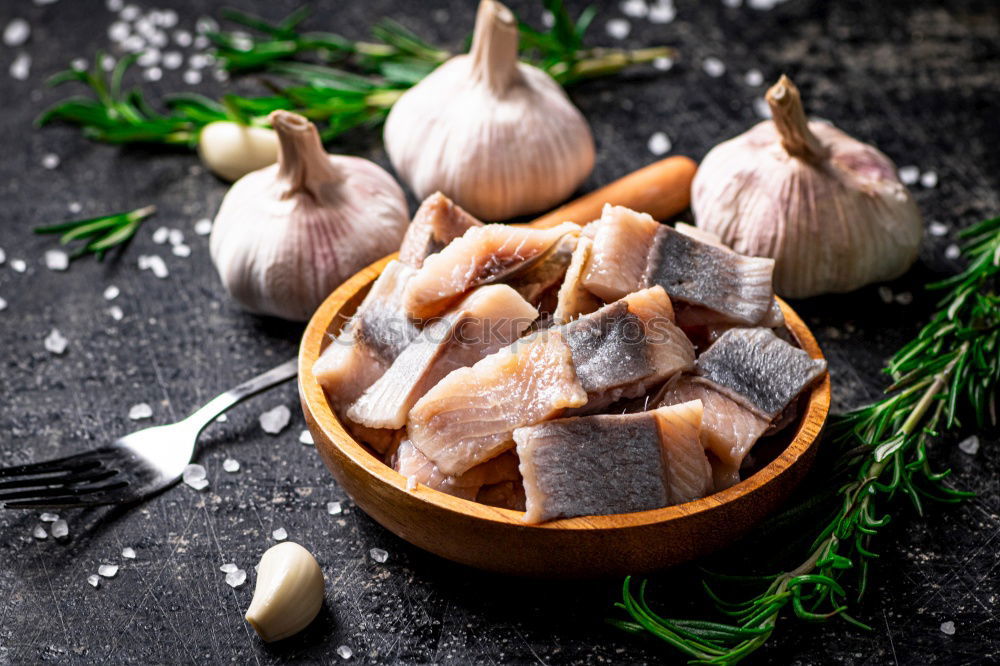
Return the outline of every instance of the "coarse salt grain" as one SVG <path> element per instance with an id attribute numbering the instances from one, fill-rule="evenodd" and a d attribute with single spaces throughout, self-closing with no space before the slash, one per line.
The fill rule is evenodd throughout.
<path id="1" fill-rule="evenodd" d="M 385 563 L 387 560 L 389 555 L 388 552 L 383 549 L 379 548 L 373 548 L 369 550 L 369 554 L 372 560 L 378 563 Z"/>
<path id="2" fill-rule="evenodd" d="M 973 435 L 961 441 L 958 445 L 959 449 L 968 455 L 974 455 L 979 451 L 980 443 L 978 436 Z"/>
<path id="3" fill-rule="evenodd" d="M 133 548 L 129 547 L 122 548 L 121 555 L 122 557 L 128 559 L 136 559 L 136 552 Z"/>
<path id="4" fill-rule="evenodd" d="M 194 230 L 197 235 L 206 236 L 210 234 L 212 230 L 212 220 L 206 218 L 197 220 L 194 225 Z"/>
<path id="5" fill-rule="evenodd" d="M 303 429 L 300 433 L 298 440 L 302 444 L 310 446 L 315 444 L 313 437 L 311 433 L 308 429 Z"/>
<path id="6" fill-rule="evenodd" d="M 772 112 L 765 98 L 759 97 L 753 101 L 753 108 L 756 115 L 761 118 L 768 119 L 772 117 Z"/>
<path id="7" fill-rule="evenodd" d="M 47 250 L 44 255 L 44 263 L 49 270 L 56 271 L 65 271 L 69 266 L 69 257 L 67 253 L 61 250 Z"/>
<path id="8" fill-rule="evenodd" d="M 353 655 L 352 649 L 345 645 L 341 645 L 337 647 L 336 652 L 342 659 L 346 660 L 350 659 Z"/>
<path id="9" fill-rule="evenodd" d="M 607 21 L 605 28 L 608 35 L 616 39 L 625 39 L 631 31 L 631 24 L 626 19 L 615 18 Z"/>
<path id="10" fill-rule="evenodd" d="M 152 67 L 160 63 L 161 53 L 157 48 L 152 48 L 144 51 L 136 61 L 139 66 L 144 67 Z"/>
<path id="11" fill-rule="evenodd" d="M 291 414 L 288 406 L 280 405 L 272 409 L 264 412 L 259 417 L 259 422 L 262 429 L 269 434 L 275 435 L 281 432 L 288 424 L 290 420 Z"/>
<path id="12" fill-rule="evenodd" d="M 56 169 L 59 165 L 61 160 L 60 160 L 59 156 L 53 153 L 48 154 L 44 155 L 41 161 L 43 168 L 51 170 Z"/>
<path id="13" fill-rule="evenodd" d="M 667 153 L 671 148 L 671 142 L 668 136 L 663 132 L 655 132 L 649 139 L 647 143 L 648 150 L 653 154 L 658 156 Z"/>
<path id="14" fill-rule="evenodd" d="M 241 569 L 236 569 L 238 570 L 227 573 L 225 577 L 225 582 L 230 586 L 234 588 L 240 587 L 246 581 L 247 575 L 246 571 Z"/>
<path id="15" fill-rule="evenodd" d="M 883 303 L 890 304 L 893 300 L 893 292 L 889 287 L 883 286 L 878 287 L 878 294 Z"/>
<path id="16" fill-rule="evenodd" d="M 184 483 L 196 490 L 201 490 L 205 488 L 209 485 L 206 469 L 202 465 L 196 464 L 189 464 L 184 469 L 182 473 L 182 479 Z"/>
<path id="17" fill-rule="evenodd" d="M 169 228 L 163 227 L 159 227 L 153 232 L 152 237 L 153 242 L 157 244 L 163 244 L 167 242 L 169 238 L 170 232 Z"/>
<path id="18" fill-rule="evenodd" d="M 223 462 L 222 466 L 224 471 L 230 473 L 234 473 L 240 471 L 240 464 L 237 460 L 230 458 L 226 458 Z"/>
<path id="19" fill-rule="evenodd" d="M 272 538 L 277 541 L 283 541 L 287 539 L 288 535 L 287 531 L 283 528 L 277 528 L 272 533 Z"/>
<path id="20" fill-rule="evenodd" d="M 82 209 L 82 205 L 78 202 L 69 203 L 67 208 L 70 213 L 75 214 L 80 213 Z"/>
<path id="21" fill-rule="evenodd" d="M 668 71 L 673 67 L 674 63 L 673 59 L 668 57 L 658 57 L 653 60 L 652 64 L 655 69 L 662 71 Z"/>
<path id="22" fill-rule="evenodd" d="M 710 56 L 704 59 L 702 63 L 702 68 L 705 74 L 711 77 L 716 78 L 723 76 L 726 71 L 726 66 L 719 58 Z"/>
<path id="23" fill-rule="evenodd" d="M 1 248 L 0 249 L 0 265 L 4 264 L 6 260 L 6 255 L 5 251 Z"/>
<path id="24" fill-rule="evenodd" d="M 35 539 L 42 540 L 47 539 L 48 535 L 45 529 L 41 525 L 37 525 L 33 530 L 32 534 Z"/>
<path id="25" fill-rule="evenodd" d="M 656 0 L 658 1 L 649 8 L 648 18 L 651 23 L 664 24 L 672 22 L 676 17 L 676 8 L 671 0 Z"/>
<path id="26" fill-rule="evenodd" d="M 123 8 L 120 12 L 119 17 L 127 21 L 133 21 L 139 17 L 140 13 L 140 9 L 135 5 L 128 5 Z"/>
<path id="27" fill-rule="evenodd" d="M 337 501 L 332 502 L 328 502 L 326 506 L 328 515 L 340 515 L 343 511 L 341 502 Z"/>
<path id="28" fill-rule="evenodd" d="M 107 309 L 107 313 L 111 316 L 113 320 L 117 321 L 121 321 L 124 317 L 124 313 L 121 307 L 114 305 Z"/>
<path id="29" fill-rule="evenodd" d="M 128 417 L 132 420 L 140 420 L 149 418 L 153 415 L 153 411 L 150 405 L 146 403 L 139 403 L 130 407 L 128 414 Z"/>
<path id="30" fill-rule="evenodd" d="M 723 4 L 727 7 L 732 8 L 736 8 L 742 5 L 742 0 L 722 0 Z"/>
<path id="31" fill-rule="evenodd" d="M 127 39 L 131 32 L 128 23 L 119 20 L 112 23 L 108 29 L 108 38 L 112 41 L 118 43 L 122 42 Z"/>
<path id="32" fill-rule="evenodd" d="M 906 185 L 913 185 L 920 179 L 920 171 L 918 167 L 914 165 L 902 166 L 898 171 L 898 175 L 901 182 Z"/>
<path id="33" fill-rule="evenodd" d="M 621 12 L 627 16 L 635 18 L 643 18 L 647 16 L 649 12 L 649 8 L 645 0 L 625 0 L 619 4 Z"/>
<path id="34" fill-rule="evenodd" d="M 945 224 L 936 221 L 932 222 L 928 225 L 928 231 L 931 235 L 940 237 L 945 235 L 949 232 L 949 227 Z"/>
<path id="35" fill-rule="evenodd" d="M 947 635 L 955 635 L 956 631 L 955 625 L 953 621 L 945 621 L 940 626 L 940 631 Z"/>
<path id="36" fill-rule="evenodd" d="M 108 578 L 112 578 L 116 576 L 119 570 L 119 566 L 112 564 L 101 564 L 98 569 L 98 573 L 101 577 Z"/>
<path id="37" fill-rule="evenodd" d="M 6 46 L 14 47 L 22 45 L 30 38 L 30 25 L 25 19 L 19 18 L 14 18 L 8 24 L 4 30 L 3 35 L 3 41 Z"/>
<path id="38" fill-rule="evenodd" d="M 157 255 L 151 255 L 147 257 L 147 265 L 155 277 L 161 279 L 165 279 L 170 274 L 163 259 Z"/>
<path id="39" fill-rule="evenodd" d="M 216 422 L 223 423 L 228 421 L 228 418 L 226 414 L 220 414 L 215 420 Z"/>
<path id="40" fill-rule="evenodd" d="M 128 37 L 121 45 L 123 49 L 131 53 L 140 53 L 146 46 L 146 41 L 141 36 L 134 34 Z"/>
<path id="41" fill-rule="evenodd" d="M 754 87 L 762 85 L 764 81 L 763 73 L 758 69 L 751 69 L 746 72 L 744 79 L 746 85 Z"/>
<path id="42" fill-rule="evenodd" d="M 10 263 L 11 268 L 16 272 L 20 273 L 24 273 L 27 269 L 27 265 L 25 261 L 21 259 L 12 259 Z"/>
<path id="43" fill-rule="evenodd" d="M 435 9 L 432 13 L 432 17 L 434 21 L 440 24 L 447 23 L 450 17 L 450 13 L 446 9 L 440 8 L 442 9 Z"/>
<path id="44" fill-rule="evenodd" d="M 182 78 L 185 83 L 189 85 L 196 85 L 200 83 L 202 79 L 202 76 L 200 72 L 196 70 L 186 70 L 183 75 Z"/>
<path id="45" fill-rule="evenodd" d="M 103 292 L 103 296 L 105 300 L 113 300 L 120 295 L 120 290 L 117 286 L 113 285 L 109 285 Z"/>
<path id="46" fill-rule="evenodd" d="M 229 80 L 229 73 L 224 69 L 217 68 L 213 70 L 213 78 L 220 82 L 225 82 Z"/>
<path id="47" fill-rule="evenodd" d="M 99 576 L 95 574 L 92 574 L 87 577 L 87 581 L 92 587 L 97 588 L 100 586 L 100 580 Z"/>
<path id="48" fill-rule="evenodd" d="M 45 512 L 40 515 L 40 520 L 43 522 L 54 522 L 59 519 L 58 514 L 47 512 Z"/>
<path id="49" fill-rule="evenodd" d="M 937 186 L 938 182 L 938 176 L 936 172 L 932 171 L 928 171 L 923 173 L 920 177 L 920 182 L 923 187 L 928 188 L 933 188 Z"/>
<path id="50" fill-rule="evenodd" d="M 189 257 L 191 253 L 191 248 L 188 246 L 183 244 L 179 244 L 171 247 L 171 252 L 176 256 L 184 258 Z"/>
<path id="51" fill-rule="evenodd" d="M 958 258 L 961 254 L 961 250 L 959 246 L 955 244 L 950 244 L 946 249 L 944 254 L 946 258 L 953 260 Z"/>
<path id="52" fill-rule="evenodd" d="M 109 11 L 114 12 L 119 12 L 123 8 L 124 4 L 123 0 L 106 0 L 105 6 Z"/>
<path id="53" fill-rule="evenodd" d="M 178 30 L 173 33 L 173 41 L 179 46 L 186 48 L 192 44 L 192 36 L 190 32 L 185 30 Z"/>
<path id="54" fill-rule="evenodd" d="M 65 519 L 57 519 L 52 524 L 50 531 L 52 537 L 59 539 L 63 539 L 69 536 L 68 524 Z"/>
<path id="55" fill-rule="evenodd" d="M 229 573 L 234 572 L 238 570 L 238 566 L 234 563 L 225 563 L 218 568 L 224 573 Z"/>
<path id="56" fill-rule="evenodd" d="M 541 21 L 544 26 L 549 28 L 553 27 L 555 23 L 555 18 L 551 11 L 544 10 L 541 15 Z"/>
<path id="57" fill-rule="evenodd" d="M 896 295 L 894 299 L 897 304 L 904 305 L 910 305 L 913 301 L 913 296 L 912 292 L 902 292 Z"/>
<path id="58" fill-rule="evenodd" d="M 160 67 L 151 67 L 143 71 L 143 77 L 147 80 L 152 82 L 159 81 L 162 77 L 163 73 Z"/>
<path id="59" fill-rule="evenodd" d="M 17 80 L 25 80 L 29 77 L 32 60 L 30 56 L 26 53 L 20 53 L 15 58 L 11 64 L 9 70 L 10 76 Z"/>
<path id="60" fill-rule="evenodd" d="M 51 353 L 59 355 L 64 353 L 68 344 L 68 340 L 57 329 L 53 328 L 44 340 L 44 348 Z"/>
<path id="61" fill-rule="evenodd" d="M 0 311 L 3 311 L 7 309 L 8 305 L 7 301 L 1 297 L 0 298 Z"/>
<path id="62" fill-rule="evenodd" d="M 183 243 L 184 239 L 183 232 L 178 229 L 170 229 L 168 232 L 168 240 L 170 244 L 175 246 Z"/>
<path id="63" fill-rule="evenodd" d="M 181 53 L 176 51 L 171 51 L 163 54 L 162 61 L 163 67 L 172 70 L 178 69 L 183 62 L 183 57 Z"/>
<path id="64" fill-rule="evenodd" d="M 206 17 L 200 17 L 196 22 L 195 30 L 199 33 L 214 32 L 219 29 L 219 25 L 213 18 L 205 16 Z"/>
<path id="65" fill-rule="evenodd" d="M 407 477 L 406 490 L 411 491 L 416 490 L 418 486 L 418 481 L 416 477 L 411 475 Z"/>
<path id="66" fill-rule="evenodd" d="M 106 54 L 101 58 L 100 64 L 101 68 L 106 71 L 112 71 L 116 65 L 116 61 L 114 57 L 110 55 Z"/>

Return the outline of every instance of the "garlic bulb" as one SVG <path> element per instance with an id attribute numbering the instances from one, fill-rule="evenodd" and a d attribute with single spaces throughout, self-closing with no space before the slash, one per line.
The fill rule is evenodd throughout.
<path id="1" fill-rule="evenodd" d="M 297 543 L 286 541 L 273 546 L 264 553 L 258 566 L 254 595 L 245 618 L 264 641 L 270 642 L 280 640 L 299 632 L 311 623 L 322 607 L 325 586 L 322 572 L 317 562 L 310 552 Z"/>
<path id="2" fill-rule="evenodd" d="M 245 126 L 231 121 L 218 121 L 207 124 L 201 131 L 198 140 L 198 154 L 203 163 L 219 177 L 231 182 L 251 172 L 275 163 L 278 158 L 278 138 L 274 131 L 266 128 Z"/>
<path id="3" fill-rule="evenodd" d="M 409 221 L 407 205 L 401 189 L 387 172 L 371 162 L 357 157 L 327 155 L 314 125 L 301 116 L 285 111 L 274 111 L 269 119 L 280 140 L 279 163 L 244 176 L 234 184 L 224 198 L 214 223 L 210 241 L 210 253 L 224 285 L 232 297 L 250 311 L 295 320 L 307 319 L 324 298 L 339 284 L 369 263 L 397 250 Z"/>
<path id="4" fill-rule="evenodd" d="M 586 121 L 559 86 L 546 72 L 518 61 L 518 31 L 516 19 L 508 8 L 494 0 L 482 0 L 478 11 L 470 54 L 452 57 L 396 101 L 385 123 L 384 142 L 395 169 L 420 200 L 439 190 L 481 220 L 495 221 L 547 209 L 569 196 L 591 172 L 595 157 L 594 141 Z"/>
<path id="5" fill-rule="evenodd" d="M 715 233 L 738 253 L 775 258 L 774 288 L 780 295 L 798 298 L 833 292 L 848 292 L 870 283 L 899 277 L 917 258 L 923 230 L 921 215 L 907 188 L 899 181 L 894 163 L 876 148 L 858 141 L 828 123 L 806 120 L 797 88 L 785 75 L 765 95 L 774 119 L 760 123 L 743 134 L 714 147 L 703 160 L 692 185 L 692 206 L 698 227 Z"/>

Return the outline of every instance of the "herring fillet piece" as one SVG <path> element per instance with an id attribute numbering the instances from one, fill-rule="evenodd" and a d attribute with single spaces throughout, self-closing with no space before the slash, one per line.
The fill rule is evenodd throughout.
<path id="1" fill-rule="evenodd" d="M 730 250 L 704 243 L 661 224 L 649 251 L 647 262 L 641 281 L 642 286 L 662 286 L 672 299 L 705 308 L 736 324 L 756 325 L 769 313 L 774 297 L 772 282 L 774 259 L 742 256 Z"/>
<path id="2" fill-rule="evenodd" d="M 509 481 L 493 484 L 485 485 L 481 488 L 476 497 L 476 502 L 496 507 L 521 511 L 525 511 L 525 493 L 523 484 L 520 480 L 520 473 L 516 481 Z M 516 454 L 511 453 L 512 457 L 517 460 Z"/>
<path id="3" fill-rule="evenodd" d="M 536 262 L 530 267 L 517 273 L 506 282 L 532 304 L 537 306 L 542 300 L 544 295 L 561 283 L 572 260 L 573 254 L 577 244 L 577 236 L 566 234 Z"/>
<path id="4" fill-rule="evenodd" d="M 553 321 L 558 324 L 565 324 L 584 314 L 588 314 L 597 310 L 601 305 L 601 301 L 583 286 L 583 272 L 590 255 L 593 244 L 593 240 L 582 234 L 587 232 L 591 225 L 584 229 L 578 241 L 557 296 L 557 305 L 553 313 Z"/>
<path id="5" fill-rule="evenodd" d="M 698 399 L 650 411 L 658 423 L 666 472 L 666 481 L 669 504 L 677 504 L 694 500 L 709 494 L 714 489 L 712 470 L 699 437 L 703 421 L 703 403 Z"/>
<path id="6" fill-rule="evenodd" d="M 811 358 L 807 352 L 779 338 L 768 328 L 734 328 L 723 333 L 696 361 L 696 374 L 710 381 L 731 397 L 743 403 L 770 422 L 804 390 L 824 373 L 827 367 L 825 360 Z"/>
<path id="7" fill-rule="evenodd" d="M 587 396 L 576 376 L 569 348 L 557 330 L 549 329 L 525 338 L 469 367 L 454 370 L 421 397 L 409 413 L 407 428 L 412 443 L 447 475 L 459 475 L 513 447 L 512 432 L 515 428 L 536 423 L 560 414 L 564 409 L 584 405 Z"/>
<path id="8" fill-rule="evenodd" d="M 470 228 L 461 237 L 454 240 L 438 253 L 427 257 L 422 266 L 406 285 L 403 301 L 404 309 L 414 318 L 425 319 L 438 315 L 474 287 L 508 280 L 540 259 L 566 235 L 578 236 L 581 228 L 573 223 L 565 223 L 549 229 L 542 230 L 504 225 L 489 225 Z"/>
<path id="9" fill-rule="evenodd" d="M 605 204 L 600 220 L 588 225 L 588 230 L 593 227 L 593 246 L 583 274 L 582 283 L 586 289 L 606 302 L 613 302 L 641 288 L 649 252 L 660 226 L 650 215 L 636 212 L 624 207 Z"/>
<path id="10" fill-rule="evenodd" d="M 427 257 L 438 252 L 456 238 L 460 237 L 470 228 L 484 225 L 483 223 L 456 204 L 440 192 L 436 192 L 424 199 L 414 216 L 404 236 L 399 253 L 399 261 L 417 268 L 421 267 Z"/>
<path id="11" fill-rule="evenodd" d="M 454 369 L 468 366 L 512 343 L 538 317 L 538 312 L 513 289 L 506 285 L 490 285 L 476 289 L 449 314 L 428 324 L 392 364 L 387 371 L 364 392 L 347 410 L 347 416 L 354 421 L 372 428 L 403 428 L 410 409 L 423 394 Z"/>
<path id="12" fill-rule="evenodd" d="M 509 451 L 479 465 L 458 476 L 449 476 L 444 474 L 405 438 L 400 444 L 393 461 L 393 469 L 409 479 L 444 493 L 469 500 L 475 500 L 483 486 L 519 481 L 518 459 L 514 453 Z"/>

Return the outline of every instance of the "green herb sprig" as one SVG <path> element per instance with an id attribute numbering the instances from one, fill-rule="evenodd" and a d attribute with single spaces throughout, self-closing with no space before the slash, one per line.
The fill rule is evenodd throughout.
<path id="1" fill-rule="evenodd" d="M 972 494 L 953 489 L 943 481 L 950 471 L 934 472 L 928 461 L 927 448 L 933 438 L 961 426 L 963 416 L 971 415 L 978 426 L 997 423 L 996 404 L 1000 367 L 1000 217 L 979 223 L 962 233 L 969 267 L 954 277 L 929 285 L 929 289 L 947 291 L 930 322 L 891 359 L 886 370 L 894 381 L 881 400 L 833 419 L 830 445 L 840 458 L 825 490 L 816 496 L 834 500 L 827 522 L 804 522 L 801 506 L 775 519 L 773 525 L 822 525 L 800 563 L 779 573 L 761 576 L 713 574 L 714 584 L 704 583 L 705 592 L 728 621 L 663 618 L 652 609 L 646 597 L 646 580 L 635 591 L 631 579 L 626 577 L 619 606 L 630 618 L 612 622 L 626 631 L 655 635 L 701 664 L 735 664 L 765 645 L 785 613 L 806 621 L 822 621 L 837 617 L 864 629 L 867 625 L 847 612 L 852 603 L 860 602 L 866 590 L 870 566 L 878 556 L 872 544 L 893 515 L 893 508 L 905 497 L 920 515 L 925 501 L 956 503 Z M 755 587 L 759 591 L 737 601 L 723 599 L 716 589 L 719 584 Z"/>
<path id="2" fill-rule="evenodd" d="M 106 252 L 117 246 L 127 243 L 135 234 L 143 222 L 156 212 L 156 206 L 150 205 L 135 210 L 68 222 L 56 225 L 38 227 L 33 230 L 37 234 L 60 234 L 59 242 L 63 245 L 69 245 L 77 242 L 78 246 L 70 255 L 71 260 L 91 253 L 101 261 Z"/>

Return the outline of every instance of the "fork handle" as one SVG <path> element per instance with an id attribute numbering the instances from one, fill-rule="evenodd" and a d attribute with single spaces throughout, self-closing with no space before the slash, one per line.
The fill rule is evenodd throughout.
<path id="1" fill-rule="evenodd" d="M 297 375 L 298 358 L 292 358 L 286 362 L 251 379 L 217 396 L 189 416 L 185 421 L 197 426 L 199 432 L 210 423 L 216 417 L 241 401 L 289 380 Z"/>

